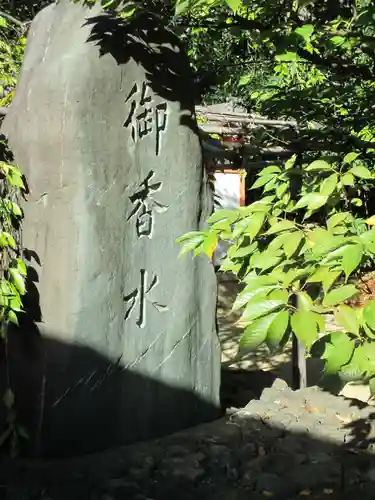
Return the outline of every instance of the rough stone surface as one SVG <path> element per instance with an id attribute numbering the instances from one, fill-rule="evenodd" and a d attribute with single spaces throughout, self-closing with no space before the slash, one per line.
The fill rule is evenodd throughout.
<path id="1" fill-rule="evenodd" d="M 371 449 L 374 409 L 366 405 L 354 406 L 352 401 L 312 388 L 293 392 L 280 381 L 276 382 L 259 400 L 251 401 L 245 408 L 217 421 L 147 443 L 130 446 L 85 458 L 48 464 L 19 462 L 4 462 L 0 471 L 0 479 L 8 496 L 0 497 L 27 500 L 162 500 L 177 498 L 184 500 L 199 499 L 240 500 L 272 498 L 278 500 L 300 500 L 306 497 L 316 500 L 351 500 L 355 498 L 374 500 L 375 457 Z M 279 425 L 287 414 L 289 423 L 284 426 Z M 303 422 L 305 429 L 295 426 L 296 422 Z"/>
<path id="2" fill-rule="evenodd" d="M 216 280 L 212 266 L 204 259 L 178 258 L 177 236 L 199 229 L 212 207 L 201 159 L 201 150 L 192 113 L 193 104 L 189 90 L 189 66 L 174 37 L 146 16 L 125 27 L 120 21 L 100 13 L 99 7 L 87 9 L 68 0 L 64 0 L 43 10 L 32 23 L 21 77 L 12 106 L 3 126 L 16 160 L 25 173 L 30 189 L 29 200 L 25 207 L 24 243 L 30 264 L 27 315 L 19 331 L 12 334 L 10 360 L 13 384 L 21 417 L 27 415 L 30 435 L 37 436 L 32 450 L 51 457 L 97 451 L 119 443 L 125 444 L 166 434 L 218 417 L 220 356 L 215 324 Z"/>

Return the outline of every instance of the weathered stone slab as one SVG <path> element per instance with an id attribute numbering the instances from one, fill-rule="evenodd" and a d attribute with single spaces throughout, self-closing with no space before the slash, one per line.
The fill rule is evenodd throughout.
<path id="1" fill-rule="evenodd" d="M 200 146 L 192 111 L 189 66 L 173 35 L 148 18 L 137 19 L 130 27 L 100 13 L 96 7 L 88 10 L 67 0 L 43 9 L 31 26 L 26 55 L 15 99 L 3 127 L 16 158 L 27 178 L 31 194 L 25 207 L 24 244 L 30 262 L 28 314 L 12 337 L 10 359 L 13 383 L 21 415 L 31 415 L 31 431 L 41 455 L 58 456 L 88 452 L 164 435 L 218 416 L 220 356 L 215 324 L 216 282 L 212 266 L 205 259 L 177 258 L 179 249 L 174 240 L 183 233 L 199 229 L 212 207 L 202 163 Z"/>

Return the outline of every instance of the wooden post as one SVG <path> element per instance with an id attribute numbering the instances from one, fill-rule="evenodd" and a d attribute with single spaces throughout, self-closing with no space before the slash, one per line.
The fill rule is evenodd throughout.
<path id="1" fill-rule="evenodd" d="M 302 342 L 301 343 L 293 333 L 292 336 L 292 385 L 294 390 L 296 390 L 307 387 L 307 372 L 306 365 L 305 348 Z"/>

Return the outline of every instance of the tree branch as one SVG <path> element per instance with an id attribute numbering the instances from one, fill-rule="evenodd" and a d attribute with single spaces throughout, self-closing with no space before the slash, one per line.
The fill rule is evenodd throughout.
<path id="1" fill-rule="evenodd" d="M 358 66 L 351 64 L 347 61 L 327 56 L 323 58 L 318 56 L 317 54 L 312 54 L 307 51 L 303 49 L 297 50 L 298 55 L 307 60 L 318 66 L 334 70 L 336 73 L 341 74 L 346 77 L 349 76 L 359 76 L 367 80 L 373 80 L 374 76 L 373 72 L 369 70 L 368 66 L 363 66 L 365 65 Z"/>
<path id="2" fill-rule="evenodd" d="M 0 11 L 0 15 L 12 23 L 17 25 L 18 26 L 23 28 L 25 25 L 26 24 L 19 20 L 7 13 L 2 11 Z"/>

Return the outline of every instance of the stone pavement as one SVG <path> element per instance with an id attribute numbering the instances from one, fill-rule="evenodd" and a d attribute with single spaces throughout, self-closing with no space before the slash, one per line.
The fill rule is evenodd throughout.
<path id="1" fill-rule="evenodd" d="M 123 448 L 75 460 L 45 464 L 3 463 L 0 472 L 3 486 L 0 497 L 9 500 L 236 500 L 271 498 L 277 500 L 294 500 L 307 498 L 326 500 L 374 500 L 375 460 L 372 441 L 375 433 L 372 421 L 374 409 L 366 405 L 354 406 L 352 401 L 322 391 L 316 387 L 294 392 L 279 378 L 271 388 L 265 389 L 260 399 L 252 401 L 243 409 L 233 409 L 220 420 L 148 443 Z"/>

